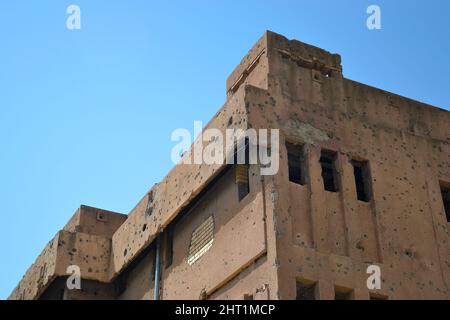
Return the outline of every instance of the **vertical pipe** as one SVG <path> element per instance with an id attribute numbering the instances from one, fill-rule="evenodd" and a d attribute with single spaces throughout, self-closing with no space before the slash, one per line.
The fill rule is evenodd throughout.
<path id="1" fill-rule="evenodd" d="M 160 235 L 158 235 L 156 241 L 156 248 L 155 267 L 155 273 L 154 280 L 155 278 L 154 289 L 154 300 L 159 300 L 159 288 L 160 268 Z"/>

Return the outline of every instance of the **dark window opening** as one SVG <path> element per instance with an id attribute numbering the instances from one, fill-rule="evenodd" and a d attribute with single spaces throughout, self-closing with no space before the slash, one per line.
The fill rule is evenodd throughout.
<path id="1" fill-rule="evenodd" d="M 235 170 L 235 182 L 238 188 L 238 196 L 239 202 L 248 195 L 250 191 L 249 178 L 249 165 L 250 161 L 249 152 L 249 143 L 248 138 L 246 138 L 243 146 L 239 150 L 237 144 L 235 144 L 235 152 L 234 156 Z M 241 159 L 240 158 L 242 152 L 244 152 L 244 164 Z"/>
<path id="2" fill-rule="evenodd" d="M 368 163 L 367 161 L 359 161 L 353 160 L 352 162 L 354 174 L 356 189 L 357 195 L 357 199 L 361 201 L 368 202 L 371 200 L 370 174 Z"/>
<path id="3" fill-rule="evenodd" d="M 146 210 L 145 212 L 147 216 L 151 216 L 153 212 L 154 204 L 154 200 L 153 193 L 152 191 L 148 193 L 148 200 Z"/>
<path id="4" fill-rule="evenodd" d="M 254 300 L 254 298 L 253 294 L 244 294 L 244 300 Z"/>
<path id="5" fill-rule="evenodd" d="M 324 190 L 332 192 L 337 192 L 338 190 L 336 178 L 335 161 L 337 157 L 337 153 L 330 151 L 322 151 L 320 161 L 322 171 L 322 175 L 324 186 Z"/>
<path id="6" fill-rule="evenodd" d="M 345 288 L 337 287 L 335 287 L 335 296 L 334 300 L 353 300 L 353 290 Z"/>
<path id="7" fill-rule="evenodd" d="M 317 283 L 313 282 L 307 282 L 309 283 L 301 282 L 297 282 L 297 291 L 296 300 L 317 300 Z"/>
<path id="8" fill-rule="evenodd" d="M 441 192 L 444 208 L 445 213 L 447 221 L 448 222 L 450 222 L 450 184 L 446 184 L 445 186 L 441 184 Z"/>
<path id="9" fill-rule="evenodd" d="M 165 267 L 167 268 L 171 266 L 173 261 L 173 231 L 174 227 L 173 226 L 169 226 L 166 233 L 166 241 L 165 260 Z"/>
<path id="10" fill-rule="evenodd" d="M 305 176 L 305 172 L 304 149 L 302 145 L 291 144 L 287 142 L 286 146 L 288 158 L 289 180 L 290 181 L 297 184 L 304 185 L 306 181 Z"/>

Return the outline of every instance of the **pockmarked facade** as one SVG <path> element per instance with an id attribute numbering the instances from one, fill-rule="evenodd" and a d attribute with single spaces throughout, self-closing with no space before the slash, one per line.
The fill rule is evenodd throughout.
<path id="1" fill-rule="evenodd" d="M 450 271 L 450 112 L 343 78 L 340 55 L 266 31 L 227 79 L 227 101 L 205 128 L 220 129 L 279 129 L 279 170 L 274 175 L 262 175 L 259 164 L 177 164 L 161 182 L 153 186 L 127 215 L 89 207 L 81 206 L 67 224 L 47 245 L 12 293 L 9 299 L 449 299 Z M 79 289 L 67 285 L 75 275 L 68 272 L 70 266 L 78 267 L 81 280 Z"/>

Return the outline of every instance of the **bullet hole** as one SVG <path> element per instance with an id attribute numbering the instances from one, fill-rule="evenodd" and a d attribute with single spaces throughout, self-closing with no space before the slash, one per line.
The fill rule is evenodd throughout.
<path id="1" fill-rule="evenodd" d="M 364 251 L 365 249 L 363 243 L 360 241 L 359 240 L 356 244 L 356 248 L 359 250 Z"/>
<path id="2" fill-rule="evenodd" d="M 142 232 L 144 232 L 147 228 L 147 224 L 144 224 L 142 228 Z"/>
<path id="3" fill-rule="evenodd" d="M 96 218 L 98 221 L 105 222 L 107 221 L 107 219 L 101 212 L 97 212 L 96 214 Z"/>
<path id="4" fill-rule="evenodd" d="M 123 255 L 126 256 L 128 251 L 126 250 L 128 249 L 125 249 Z"/>
<path id="5" fill-rule="evenodd" d="M 413 258 L 414 254 L 412 250 L 410 249 L 406 249 L 404 252 L 404 254 L 410 258 Z"/>
<path id="6" fill-rule="evenodd" d="M 228 121 L 227 127 L 228 125 L 228 127 L 232 125 L 233 123 L 233 117 L 231 116 Z"/>

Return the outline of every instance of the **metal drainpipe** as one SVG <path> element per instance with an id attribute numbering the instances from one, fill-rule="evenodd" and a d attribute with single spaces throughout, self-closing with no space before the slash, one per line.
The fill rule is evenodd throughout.
<path id="1" fill-rule="evenodd" d="M 156 240 L 156 249 L 155 268 L 155 275 L 154 280 L 155 278 L 154 289 L 154 300 L 159 300 L 159 287 L 160 267 L 160 236 L 159 234 Z"/>

